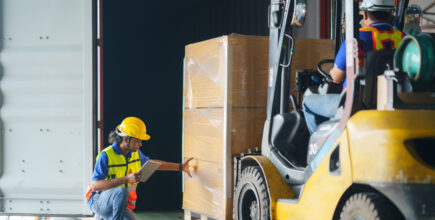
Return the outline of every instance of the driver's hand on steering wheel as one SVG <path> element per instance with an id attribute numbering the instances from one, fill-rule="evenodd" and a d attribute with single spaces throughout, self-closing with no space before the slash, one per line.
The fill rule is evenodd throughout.
<path id="1" fill-rule="evenodd" d="M 343 82 L 345 77 L 345 71 L 341 70 L 336 66 L 334 64 L 334 66 L 330 71 L 329 73 L 331 77 L 333 82 L 337 84 L 339 84 Z"/>

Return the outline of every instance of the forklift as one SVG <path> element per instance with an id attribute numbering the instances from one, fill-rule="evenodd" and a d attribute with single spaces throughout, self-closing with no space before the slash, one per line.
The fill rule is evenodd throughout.
<path id="1" fill-rule="evenodd" d="M 347 64 L 346 68 L 347 88 L 343 89 L 332 82 L 331 78 L 323 69 L 323 64 L 335 62 L 331 60 L 323 60 L 312 70 L 296 71 L 295 88 L 290 88 L 292 55 L 295 45 L 291 27 L 302 27 L 306 13 L 306 0 L 271 0 L 269 11 L 270 44 L 269 49 L 269 75 L 267 109 L 267 117 L 264 125 L 261 151 L 247 153 L 234 157 L 234 179 L 233 218 L 237 220 L 258 219 L 435 219 L 435 113 L 435 45 L 433 35 L 410 31 L 396 50 L 385 50 L 368 52 L 362 56 L 358 54 L 359 24 L 359 0 L 335 0 L 335 26 L 340 27 L 345 20 L 345 35 L 336 27 L 335 34 L 336 53 L 341 42 L 346 39 Z M 341 94 L 336 116 L 323 123 L 310 136 L 301 110 L 301 95 L 308 89 L 321 94 L 332 93 Z M 394 24 L 401 31 L 406 26 L 405 19 L 422 13 L 415 7 L 408 11 L 408 0 L 396 1 Z M 290 91 L 296 91 L 296 96 Z"/>

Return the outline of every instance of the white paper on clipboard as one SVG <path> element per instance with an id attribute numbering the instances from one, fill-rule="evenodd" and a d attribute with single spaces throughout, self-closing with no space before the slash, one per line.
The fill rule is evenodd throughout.
<path id="1" fill-rule="evenodd" d="M 146 182 L 149 177 L 161 166 L 161 163 L 149 160 L 140 168 L 142 169 L 138 170 L 142 172 L 142 176 L 141 177 L 140 182 Z"/>

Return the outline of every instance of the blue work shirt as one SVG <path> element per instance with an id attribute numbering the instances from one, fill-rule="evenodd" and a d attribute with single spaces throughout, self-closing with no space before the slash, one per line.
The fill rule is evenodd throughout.
<path id="1" fill-rule="evenodd" d="M 107 152 L 102 152 L 100 156 L 99 156 L 95 165 L 94 171 L 92 177 L 92 181 L 102 180 L 106 179 L 106 178 L 108 174 L 108 157 L 106 153 Z M 150 158 L 142 153 L 139 149 L 138 151 L 141 162 L 141 165 L 144 165 Z M 112 149 L 113 147 L 115 153 L 119 154 L 123 154 L 117 142 L 112 143 Z M 129 153 L 125 156 L 127 161 L 131 156 L 131 152 L 127 152 Z M 88 205 L 91 205 L 93 197 L 91 195 L 91 197 L 88 202 Z"/>
<path id="2" fill-rule="evenodd" d="M 343 41 L 338 51 L 334 62 L 338 69 L 345 71 L 346 69 L 346 41 Z M 360 31 L 359 34 L 360 41 L 362 44 L 362 48 L 364 52 L 367 52 L 373 50 L 373 45 L 374 43 L 372 34 L 369 32 Z M 392 25 L 386 22 L 375 22 L 369 25 L 376 28 L 381 31 L 384 31 L 391 30 L 392 26 Z M 386 48 L 390 48 L 394 49 L 394 45 L 389 45 L 391 46 L 386 45 Z M 343 84 L 343 87 L 346 87 L 346 79 Z"/>

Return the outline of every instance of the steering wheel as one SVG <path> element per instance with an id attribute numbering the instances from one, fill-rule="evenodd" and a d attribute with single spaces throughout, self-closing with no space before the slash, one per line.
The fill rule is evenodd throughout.
<path id="1" fill-rule="evenodd" d="M 317 70 L 320 74 L 325 80 L 328 83 L 333 83 L 333 81 L 330 75 L 327 73 L 322 69 L 322 65 L 329 63 L 334 63 L 334 60 L 332 59 L 326 59 L 321 61 L 320 61 L 317 66 Z"/>

